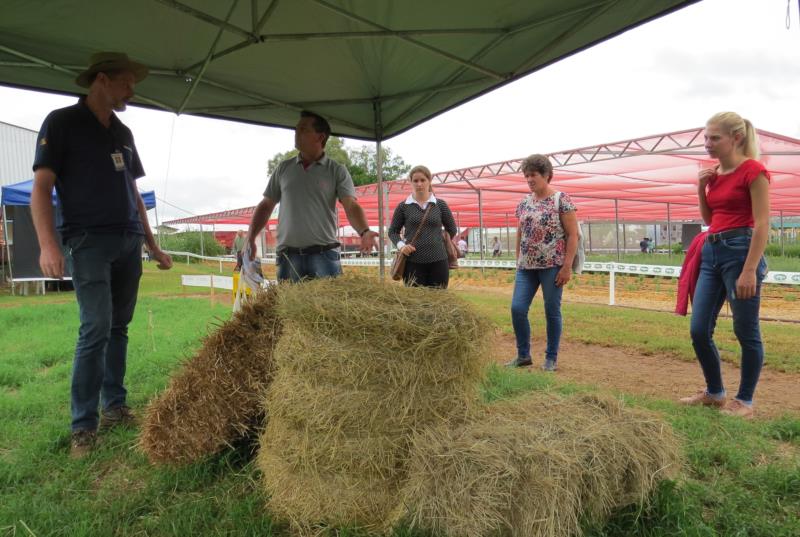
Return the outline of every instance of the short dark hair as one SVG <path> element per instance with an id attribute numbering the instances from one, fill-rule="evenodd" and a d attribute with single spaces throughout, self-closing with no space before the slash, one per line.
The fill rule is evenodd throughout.
<path id="1" fill-rule="evenodd" d="M 539 154 L 533 154 L 524 159 L 520 166 L 520 170 L 523 174 L 528 175 L 537 172 L 549 182 L 552 178 L 553 174 L 553 168 L 552 164 L 547 156 Z"/>
<path id="2" fill-rule="evenodd" d="M 303 110 L 301 113 L 301 118 L 305 118 L 309 117 L 314 119 L 312 126 L 316 132 L 324 134 L 325 136 L 322 143 L 324 148 L 331 133 L 331 127 L 327 120 L 321 116 L 311 111 Z"/>

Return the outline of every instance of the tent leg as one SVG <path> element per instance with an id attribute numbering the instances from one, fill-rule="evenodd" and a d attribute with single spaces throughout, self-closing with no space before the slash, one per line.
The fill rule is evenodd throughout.
<path id="1" fill-rule="evenodd" d="M 671 207 L 669 201 L 667 204 L 667 241 L 668 257 L 671 258 L 672 256 L 672 248 L 671 225 Z"/>
<path id="2" fill-rule="evenodd" d="M 623 255 L 627 253 L 627 244 L 626 229 L 626 225 L 624 221 L 623 220 L 622 225 L 623 240 L 622 243 L 622 251 Z"/>
<path id="3" fill-rule="evenodd" d="M 482 199 L 482 194 L 480 189 L 477 190 L 478 199 L 479 221 L 479 246 L 480 250 L 481 270 L 482 274 L 484 272 L 484 268 L 483 263 L 485 258 L 484 253 L 484 227 L 483 222 Z"/>
<path id="4" fill-rule="evenodd" d="M 615 216 L 615 227 L 616 247 L 617 261 L 620 261 L 620 252 L 619 223 L 619 219 L 618 200 L 616 199 L 614 200 Z"/>
<path id="5" fill-rule="evenodd" d="M 781 252 L 781 256 L 785 258 L 785 248 L 784 233 L 784 229 L 783 212 L 782 209 L 779 213 L 780 221 L 780 236 Z"/>
<path id="6" fill-rule="evenodd" d="M 6 208 L 5 204 L 2 208 L 3 220 L 3 228 L 4 242 L 6 251 L 5 262 L 3 265 L 3 277 L 5 280 L 5 266 L 8 265 L 8 277 L 11 281 L 12 295 L 14 294 L 13 269 L 11 260 L 10 247 L 8 233 L 8 224 Z"/>
<path id="7" fill-rule="evenodd" d="M 381 102 L 376 99 L 373 103 L 373 107 L 375 124 L 374 124 L 376 143 L 376 171 L 378 188 L 377 192 L 378 196 L 379 243 L 379 275 L 381 280 L 385 280 L 386 264 L 386 257 L 388 253 L 388 244 L 385 237 L 386 229 L 384 218 L 385 213 L 384 200 L 384 196 L 382 150 L 382 133 Z"/>
<path id="8" fill-rule="evenodd" d="M 591 221 L 587 221 L 588 229 L 588 250 L 589 255 L 592 255 L 593 251 L 592 246 L 592 234 Z"/>

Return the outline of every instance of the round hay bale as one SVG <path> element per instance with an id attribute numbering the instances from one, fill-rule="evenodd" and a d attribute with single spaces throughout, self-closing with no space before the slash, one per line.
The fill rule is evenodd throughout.
<path id="1" fill-rule="evenodd" d="M 403 508 L 395 513 L 395 519 L 408 518 L 413 526 L 430 530 L 448 537 L 506 535 L 525 537 L 579 535 L 581 518 L 597 519 L 608 515 L 612 509 L 648 497 L 658 479 L 671 475 L 681 467 L 678 446 L 670 427 L 648 412 L 625 409 L 619 401 L 595 396 L 566 399 L 538 394 L 532 397 L 490 405 L 476 420 L 455 428 L 442 425 L 417 434 L 412 445 L 407 484 L 402 493 Z"/>
<path id="2" fill-rule="evenodd" d="M 181 370 L 172 377 L 166 390 L 152 400 L 146 410 L 138 443 L 139 447 L 153 463 L 188 463 L 216 453 L 261 425 L 263 397 L 274 373 L 273 350 L 281 331 L 281 324 L 275 309 L 277 290 L 274 286 L 246 301 L 240 311 L 205 338 L 203 345 L 196 355 L 181 366 Z"/>

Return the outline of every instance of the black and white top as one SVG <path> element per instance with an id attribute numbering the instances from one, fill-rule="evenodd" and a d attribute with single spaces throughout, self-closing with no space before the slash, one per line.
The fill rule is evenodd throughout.
<path id="1" fill-rule="evenodd" d="M 443 227 L 451 238 L 458 232 L 455 221 L 448 205 L 442 200 L 432 194 L 423 207 L 410 196 L 396 207 L 388 232 L 390 240 L 399 248 L 413 238 L 421 222 L 428 203 L 434 204 L 428 215 L 423 228 L 414 243 L 416 251 L 408 257 L 409 261 L 416 263 L 430 263 L 448 259 L 442 236 Z"/>

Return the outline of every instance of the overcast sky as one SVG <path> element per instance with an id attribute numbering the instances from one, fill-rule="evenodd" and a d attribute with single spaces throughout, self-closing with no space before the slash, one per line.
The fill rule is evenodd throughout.
<path id="1" fill-rule="evenodd" d="M 411 165 L 424 164 L 436 172 L 522 157 L 535 152 L 553 152 L 701 126 L 715 112 L 732 109 L 752 121 L 756 127 L 800 139 L 800 20 L 797 1 L 791 1 L 790 28 L 786 29 L 787 0 L 705 0 L 619 36 L 455 109 L 384 143 Z M 132 129 L 148 176 L 139 181 L 141 190 L 155 189 L 159 198 L 197 214 L 255 205 L 260 199 L 266 183 L 265 164 L 275 153 L 293 148 L 292 131 L 130 108 L 119 116 Z M 0 87 L 0 120 L 36 130 L 50 110 L 72 104 L 75 99 Z M 159 211 L 160 221 L 187 215 L 161 203 Z M 352 147 L 363 142 L 347 141 Z"/>

